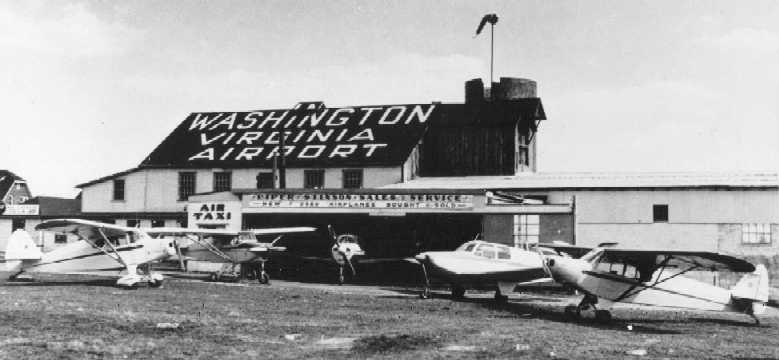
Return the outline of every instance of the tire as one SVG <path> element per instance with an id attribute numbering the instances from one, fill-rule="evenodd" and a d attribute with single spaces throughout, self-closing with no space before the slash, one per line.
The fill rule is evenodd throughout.
<path id="1" fill-rule="evenodd" d="M 612 318 L 610 311 L 606 310 L 597 310 L 595 313 L 595 321 L 601 324 L 608 324 L 611 322 Z"/>
<path id="2" fill-rule="evenodd" d="M 572 320 L 579 320 L 581 316 L 578 310 L 578 307 L 574 305 L 570 305 L 565 307 L 564 313 L 566 318 Z"/>
<path id="3" fill-rule="evenodd" d="M 500 304 L 504 304 L 508 303 L 508 296 L 506 295 L 495 294 L 495 299 L 496 303 Z"/>
<path id="4" fill-rule="evenodd" d="M 211 273 L 210 276 L 210 281 L 215 282 L 217 282 L 219 279 L 219 277 L 217 273 Z"/>
<path id="5" fill-rule="evenodd" d="M 465 296 L 466 289 L 462 286 L 458 285 L 453 285 L 451 291 L 453 300 L 454 299 L 463 299 Z"/>
<path id="6" fill-rule="evenodd" d="M 338 284 L 339 286 L 344 284 L 345 282 L 345 276 L 341 274 L 340 274 L 338 278 Z"/>
<path id="7" fill-rule="evenodd" d="M 429 289 L 427 288 L 426 288 L 422 290 L 419 295 L 420 299 L 429 299 L 432 297 Z"/>
<path id="8" fill-rule="evenodd" d="M 149 282 L 149 286 L 153 288 L 161 288 L 163 284 L 163 280 L 152 280 Z"/>
<path id="9" fill-rule="evenodd" d="M 268 285 L 270 282 L 270 278 L 268 274 L 266 273 L 262 273 L 258 278 L 258 282 L 261 284 Z"/>

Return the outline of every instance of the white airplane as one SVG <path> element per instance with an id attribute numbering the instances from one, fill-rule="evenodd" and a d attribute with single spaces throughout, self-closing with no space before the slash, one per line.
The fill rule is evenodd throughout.
<path id="1" fill-rule="evenodd" d="M 208 229 L 170 228 L 160 227 L 158 228 L 147 228 L 142 231 L 157 238 L 173 237 L 173 244 L 176 251 L 175 257 L 181 262 L 185 260 L 195 260 L 230 264 L 230 268 L 211 273 L 211 279 L 215 281 L 223 279 L 235 279 L 239 278 L 238 265 L 255 262 L 259 262 L 261 269 L 258 277 L 259 283 L 268 284 L 271 279 L 265 269 L 265 262 L 275 253 L 284 252 L 287 248 L 275 245 L 285 234 L 311 232 L 317 230 L 312 227 L 296 227 L 253 229 L 239 231 L 222 229 Z M 257 240 L 257 235 L 278 235 L 272 242 L 262 242 Z M 178 238 L 185 238 L 189 243 L 179 243 Z"/>
<path id="2" fill-rule="evenodd" d="M 235 279 L 239 277 L 237 265 L 256 262 L 260 263 L 259 283 L 269 284 L 270 278 L 265 269 L 265 263 L 273 257 L 286 252 L 288 248 L 276 245 L 284 234 L 308 232 L 313 232 L 317 228 L 309 227 L 286 227 L 280 228 L 253 229 L 241 231 L 235 231 L 220 229 L 157 228 L 143 229 L 146 233 L 156 237 L 184 237 L 192 241 L 192 244 L 180 244 L 174 240 L 174 246 L 177 250 L 179 261 L 184 259 L 226 263 L 232 264 L 227 270 L 211 273 L 211 280 L 230 279 Z M 344 267 L 348 265 L 353 275 L 356 273 L 352 263 L 352 258 L 365 255 L 355 235 L 348 234 L 336 235 L 332 227 L 328 227 L 329 233 L 333 240 L 333 244 L 330 250 L 332 259 L 339 267 L 339 284 L 344 282 Z M 261 242 L 257 240 L 257 235 L 275 235 L 281 234 L 270 242 Z M 311 259 L 321 260 L 321 258 L 305 257 Z"/>
<path id="3" fill-rule="evenodd" d="M 425 286 L 419 297 L 425 299 L 430 297 L 430 276 L 443 279 L 451 284 L 452 297 L 456 299 L 464 297 L 467 285 L 475 284 L 496 283 L 495 301 L 504 302 L 509 298 L 505 294 L 513 291 L 515 286 L 522 283 L 530 283 L 540 281 L 548 281 L 548 277 L 544 269 L 541 258 L 538 253 L 504 245 L 477 240 L 472 240 L 463 244 L 453 251 L 431 251 L 418 254 L 414 258 L 421 264 L 425 279 Z M 558 254 L 552 250 L 544 249 L 551 253 Z"/>
<path id="4" fill-rule="evenodd" d="M 606 323 L 612 319 L 610 309 L 616 302 L 690 309 L 746 313 L 759 323 L 756 315 L 764 312 L 769 295 L 767 270 L 762 264 L 757 266 L 738 258 L 713 252 L 661 250 L 638 250 L 598 247 L 579 259 L 543 254 L 545 268 L 555 281 L 576 289 L 585 294 L 580 303 L 566 307 L 565 312 L 567 316 L 578 319 L 584 310 L 593 309 L 596 321 Z M 683 276 L 692 271 L 725 271 L 746 273 L 736 285 L 729 290 Z"/>
<path id="5" fill-rule="evenodd" d="M 133 288 L 144 282 L 152 287 L 160 287 L 163 282 L 163 275 L 149 271 L 148 263 L 175 254 L 172 244 L 153 239 L 146 233 L 139 229 L 77 219 L 60 219 L 45 221 L 36 226 L 36 230 L 49 231 L 78 236 L 79 240 L 62 246 L 50 252 L 42 253 L 26 231 L 18 230 L 9 238 L 5 254 L 6 270 L 15 272 L 10 278 L 15 279 L 23 273 L 62 273 L 108 271 L 118 271 L 122 276 L 116 281 L 118 286 Z"/>

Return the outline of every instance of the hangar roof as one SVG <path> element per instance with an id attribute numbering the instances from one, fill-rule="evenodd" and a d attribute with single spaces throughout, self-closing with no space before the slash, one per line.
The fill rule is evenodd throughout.
<path id="1" fill-rule="evenodd" d="M 291 109 L 259 110 L 255 111 L 192 113 L 140 163 L 139 168 L 157 167 L 172 168 L 271 168 L 281 140 L 281 129 L 285 131 L 286 167 L 349 167 L 398 166 L 404 162 L 430 126 L 461 126 L 465 125 L 494 126 L 510 122 L 534 122 L 546 118 L 539 98 L 524 98 L 513 100 L 505 100 L 482 106 L 472 106 L 468 104 L 443 104 L 439 103 L 359 106 L 329 108 L 320 102 L 299 103 Z"/>
<path id="2" fill-rule="evenodd" d="M 507 176 L 428 177 L 419 178 L 403 183 L 387 185 L 382 189 L 439 189 L 443 188 L 454 189 L 578 189 L 653 188 L 779 188 L 779 173 L 746 173 L 728 172 L 724 173 L 704 172 L 675 172 L 641 173 L 553 172 L 539 172 Z"/>

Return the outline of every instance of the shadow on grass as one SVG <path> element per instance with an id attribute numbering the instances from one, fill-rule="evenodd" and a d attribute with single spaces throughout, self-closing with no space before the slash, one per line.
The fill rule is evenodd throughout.
<path id="1" fill-rule="evenodd" d="M 574 324 L 587 327 L 606 330 L 625 331 L 634 333 L 653 334 L 683 334 L 690 324 L 695 328 L 699 325 L 720 325 L 742 327 L 752 327 L 761 326 L 746 320 L 742 321 L 730 319 L 676 316 L 672 318 L 643 318 L 628 317 L 616 318 L 607 324 L 596 323 L 594 319 L 587 317 L 578 320 L 569 318 L 564 314 L 563 307 L 552 303 L 567 303 L 566 299 L 550 297 L 526 296 L 511 300 L 507 303 L 497 303 L 490 297 L 454 299 L 449 293 L 433 292 L 431 296 L 438 299 L 446 299 L 459 302 L 477 304 L 489 309 L 508 312 L 522 319 L 537 319 L 556 322 Z M 385 290 L 395 291 L 402 295 L 392 296 L 382 296 L 382 298 L 403 298 L 408 299 L 409 295 L 418 295 L 421 291 L 412 289 L 385 288 Z M 673 312 L 662 310 L 648 310 L 647 312 L 658 312 L 659 317 L 666 316 Z M 671 328 L 682 325 L 686 329 L 677 329 Z M 539 301 L 547 303 L 548 305 L 538 304 Z M 771 327 L 766 324 L 762 327 Z"/>
<path id="2" fill-rule="evenodd" d="M 0 283 L 0 287 L 38 287 L 61 286 L 93 286 L 116 287 L 116 279 L 90 279 L 88 280 L 21 280 L 15 281 L 7 280 Z"/>

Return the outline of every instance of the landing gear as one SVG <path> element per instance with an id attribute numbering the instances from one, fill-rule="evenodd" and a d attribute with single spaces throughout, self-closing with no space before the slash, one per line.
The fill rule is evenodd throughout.
<path id="1" fill-rule="evenodd" d="M 425 264 L 424 262 L 420 261 L 420 263 L 424 278 L 424 285 L 423 289 L 420 293 L 420 295 L 419 295 L 421 299 L 427 299 L 431 298 L 430 285 L 430 283 L 428 275 Z"/>
<path id="2" fill-rule="evenodd" d="M 595 321 L 601 324 L 609 324 L 612 320 L 612 316 L 609 310 L 603 309 L 599 309 L 595 306 L 598 302 L 598 298 L 592 295 L 585 295 L 584 297 L 578 305 L 572 305 L 566 306 L 564 313 L 566 318 L 579 321 L 582 317 L 581 312 L 587 310 L 594 309 Z"/>
<path id="3" fill-rule="evenodd" d="M 265 285 L 269 284 L 270 280 L 270 275 L 266 272 L 265 267 L 265 263 L 263 260 L 260 265 L 261 267 L 260 273 L 258 277 L 258 282 L 261 284 L 265 284 Z"/>
<path id="4" fill-rule="evenodd" d="M 566 318 L 570 320 L 580 320 L 581 318 L 581 314 L 579 309 L 578 306 L 574 305 L 569 305 L 565 307 L 564 313 Z"/>
<path id="5" fill-rule="evenodd" d="M 499 287 L 498 287 L 495 293 L 494 299 L 497 304 L 506 304 L 508 301 L 508 296 L 502 294 Z"/>
<path id="6" fill-rule="evenodd" d="M 343 265 L 339 265 L 338 284 L 339 286 L 344 284 L 345 282 L 344 267 Z"/>
<path id="7" fill-rule="evenodd" d="M 609 310 L 596 310 L 595 313 L 595 321 L 601 324 L 607 324 L 611 322 L 612 320 L 612 316 Z"/>
<path id="8" fill-rule="evenodd" d="M 463 299 L 465 294 L 466 290 L 463 286 L 455 284 L 453 284 L 451 290 L 452 298 L 455 299 L 460 300 L 458 299 Z"/>

